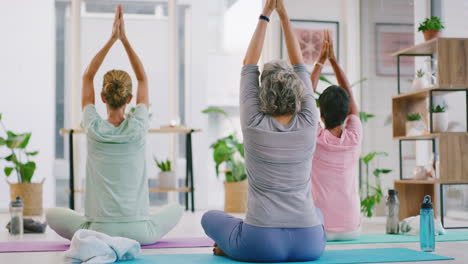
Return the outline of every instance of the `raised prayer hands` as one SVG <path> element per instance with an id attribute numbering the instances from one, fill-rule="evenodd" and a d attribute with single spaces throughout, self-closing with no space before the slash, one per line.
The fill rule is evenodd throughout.
<path id="1" fill-rule="evenodd" d="M 121 10 L 122 9 L 121 5 L 119 5 L 116 10 L 112 31 L 111 39 L 115 41 L 119 39 L 120 39 L 121 35 L 121 18 L 120 20 Z"/>
<path id="2" fill-rule="evenodd" d="M 263 14 L 265 16 L 270 17 L 273 12 L 276 8 L 277 4 L 277 0 L 267 0 L 267 1 L 264 7 Z"/>
<path id="3" fill-rule="evenodd" d="M 120 38 L 121 40 L 125 40 L 126 39 L 126 35 L 124 19 L 123 9 L 122 5 L 119 5 L 117 9 L 119 13 L 120 23 Z"/>
<path id="4" fill-rule="evenodd" d="M 327 30 L 324 30 L 323 35 L 323 40 L 318 60 L 319 63 L 324 64 L 329 57 L 329 55 L 330 37 Z"/>
<path id="5" fill-rule="evenodd" d="M 328 30 L 326 30 L 325 33 L 327 39 L 328 45 L 328 59 L 331 61 L 336 61 L 336 57 L 335 56 L 333 40 L 331 36 L 331 32 Z"/>

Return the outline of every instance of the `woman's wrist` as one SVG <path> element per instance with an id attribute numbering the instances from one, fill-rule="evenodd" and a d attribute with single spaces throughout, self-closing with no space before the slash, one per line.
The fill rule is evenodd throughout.
<path id="1" fill-rule="evenodd" d="M 265 16 L 269 18 L 270 18 L 273 12 L 273 10 L 267 9 L 266 8 L 264 9 L 263 10 L 261 15 Z"/>

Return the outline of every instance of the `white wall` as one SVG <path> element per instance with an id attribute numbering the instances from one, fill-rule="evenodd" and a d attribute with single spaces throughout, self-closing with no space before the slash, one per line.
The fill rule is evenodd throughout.
<path id="1" fill-rule="evenodd" d="M 18 0 L 16 1 L 4 1 L 0 10 L 0 32 L 2 32 L 2 40 L 0 46 L 0 81 L 1 85 L 0 100 L 0 113 L 3 113 L 3 121 L 8 128 L 16 132 L 32 132 L 32 136 L 29 149 L 34 150 L 39 150 L 40 154 L 35 159 L 37 163 L 37 170 L 33 181 L 45 180 L 43 200 L 46 207 L 53 204 L 55 195 L 53 172 L 54 148 L 55 92 L 55 53 L 54 0 L 37 1 L 33 0 Z M 9 189 L 4 177 L 3 170 L 4 164 L 0 164 L 0 210 L 7 208 L 9 201 Z"/>

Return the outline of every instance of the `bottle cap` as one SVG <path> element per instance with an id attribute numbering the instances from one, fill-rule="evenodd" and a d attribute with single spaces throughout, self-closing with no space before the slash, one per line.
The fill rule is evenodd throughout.
<path id="1" fill-rule="evenodd" d="M 393 189 L 389 189 L 388 191 L 388 195 L 397 195 L 398 193 L 398 191 Z"/>
<path id="2" fill-rule="evenodd" d="M 431 197 L 430 195 L 426 195 L 424 198 L 423 203 L 421 205 L 421 209 L 433 209 L 433 205 L 431 201 Z"/>
<path id="3" fill-rule="evenodd" d="M 11 203 L 11 207 L 23 207 L 23 201 L 22 201 L 20 196 L 17 196 L 15 201 L 12 201 Z"/>

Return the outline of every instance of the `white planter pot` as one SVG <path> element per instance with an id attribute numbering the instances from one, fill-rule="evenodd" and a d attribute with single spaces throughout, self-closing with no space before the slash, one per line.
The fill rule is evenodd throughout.
<path id="1" fill-rule="evenodd" d="M 159 186 L 157 187 L 164 189 L 173 189 L 178 187 L 177 180 L 177 176 L 175 172 L 176 171 L 170 171 L 168 172 L 159 172 L 158 177 L 159 175 Z"/>
<path id="2" fill-rule="evenodd" d="M 420 120 L 416 121 L 406 121 L 406 136 L 418 136 L 424 134 L 426 130 L 426 126 L 423 120 Z"/>
<path id="3" fill-rule="evenodd" d="M 446 132 L 448 128 L 448 115 L 445 111 L 445 113 L 434 113 L 432 114 L 433 122 L 433 130 L 435 133 L 439 133 Z"/>
<path id="4" fill-rule="evenodd" d="M 424 77 L 420 77 L 422 78 L 416 78 L 413 80 L 412 87 L 414 90 L 418 90 L 427 88 L 429 87 L 429 83 L 427 79 Z"/>

